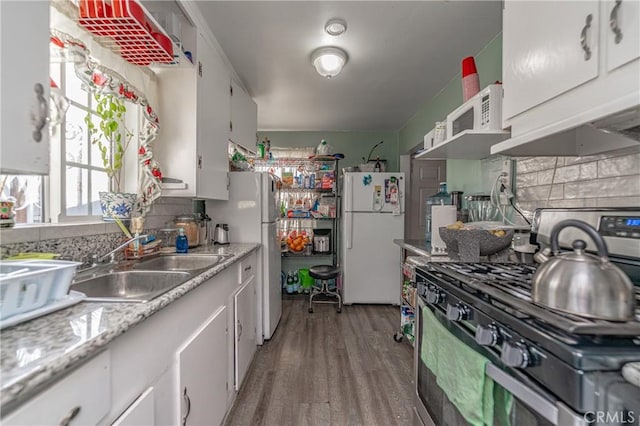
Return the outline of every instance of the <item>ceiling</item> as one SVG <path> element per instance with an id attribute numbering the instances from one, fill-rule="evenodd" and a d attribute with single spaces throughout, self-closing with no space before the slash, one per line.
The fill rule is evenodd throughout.
<path id="1" fill-rule="evenodd" d="M 354 131 L 399 130 L 427 101 L 438 93 L 460 70 L 461 58 L 476 54 L 502 30 L 502 1 L 201 1 L 197 4 L 238 76 L 258 106 L 258 130 L 331 130 Z M 341 74 L 330 80 L 319 76 L 311 64 L 310 56 L 313 50 L 326 44 L 343 48 L 350 57 Z M 323 32 L 325 23 L 332 18 L 341 18 L 347 22 L 347 32 L 334 38 Z"/>

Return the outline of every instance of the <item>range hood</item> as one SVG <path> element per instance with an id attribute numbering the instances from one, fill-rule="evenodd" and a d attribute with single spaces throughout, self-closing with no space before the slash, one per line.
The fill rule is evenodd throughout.
<path id="1" fill-rule="evenodd" d="M 514 156 L 585 156 L 640 145 L 640 106 L 636 106 L 602 118 L 598 119 L 570 129 L 562 128 L 562 122 L 537 129 L 522 135 L 518 135 L 491 147 L 491 154 L 498 154 Z"/>

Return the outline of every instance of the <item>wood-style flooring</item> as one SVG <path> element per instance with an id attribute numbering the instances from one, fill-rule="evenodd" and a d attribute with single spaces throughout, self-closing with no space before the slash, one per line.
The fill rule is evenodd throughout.
<path id="1" fill-rule="evenodd" d="M 338 314 L 334 305 L 314 304 L 314 313 L 309 314 L 307 298 L 298 297 L 283 300 L 283 312 L 281 321 L 272 339 L 259 348 L 232 409 L 226 420 L 226 425 L 398 425 L 411 425 L 413 417 L 413 350 L 407 342 L 396 343 L 392 337 L 400 325 L 400 308 L 395 306 L 365 305 L 343 306 L 342 313 Z"/>

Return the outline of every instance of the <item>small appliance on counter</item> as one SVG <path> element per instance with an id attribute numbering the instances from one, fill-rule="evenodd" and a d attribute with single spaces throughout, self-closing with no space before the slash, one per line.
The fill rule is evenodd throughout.
<path id="1" fill-rule="evenodd" d="M 322 254 L 331 253 L 331 245 L 330 240 L 331 229 L 314 229 L 313 245 L 313 249 L 314 253 Z"/>
<path id="2" fill-rule="evenodd" d="M 199 241 L 201 245 L 208 245 L 212 242 L 213 238 L 212 219 L 206 214 L 205 200 L 197 199 L 193 199 L 193 208 L 194 214 L 197 220 L 199 232 Z"/>
<path id="3" fill-rule="evenodd" d="M 214 244 L 223 245 L 227 245 L 230 243 L 229 232 L 229 228 L 228 224 L 216 224 L 214 235 Z"/>

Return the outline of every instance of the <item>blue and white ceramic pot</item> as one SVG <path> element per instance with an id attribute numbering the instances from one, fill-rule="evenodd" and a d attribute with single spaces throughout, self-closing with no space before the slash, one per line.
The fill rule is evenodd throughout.
<path id="1" fill-rule="evenodd" d="M 133 193 L 111 192 L 99 192 L 103 220 L 113 222 L 117 218 L 124 220 L 130 220 L 137 200 L 137 194 Z"/>

